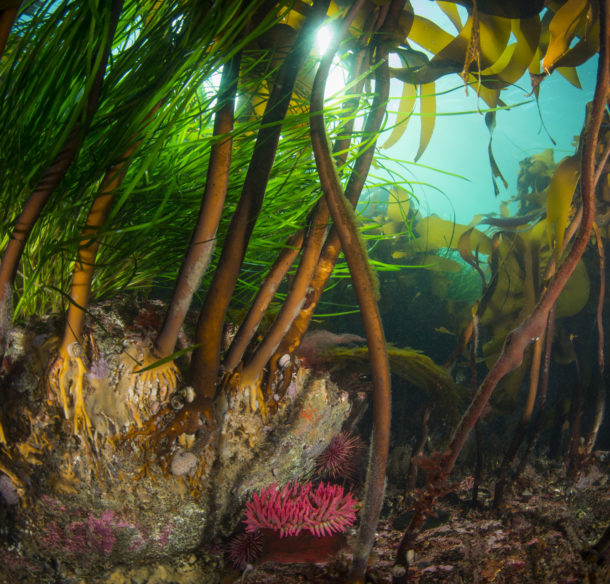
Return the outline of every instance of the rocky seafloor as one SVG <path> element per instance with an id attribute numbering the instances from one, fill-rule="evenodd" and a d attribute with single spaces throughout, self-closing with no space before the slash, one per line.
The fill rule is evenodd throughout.
<path id="1" fill-rule="evenodd" d="M 259 560 L 237 570 L 227 552 L 234 534 L 243 530 L 242 519 L 246 500 L 267 484 L 310 479 L 320 454 L 341 429 L 353 429 L 367 396 L 342 390 L 323 373 L 296 367 L 285 393 L 269 396 L 274 406 L 268 418 L 260 415 L 247 392 L 231 393 L 216 406 L 217 427 L 179 436 L 169 444 L 151 442 L 142 428 L 169 404 L 179 409 L 188 398 L 187 388 L 170 389 L 155 382 L 132 384 L 124 352 L 141 350 L 149 342 L 163 312 L 163 304 L 128 298 L 94 305 L 87 319 L 85 405 L 92 422 L 91 436 L 77 434 L 47 382 L 49 363 L 61 332 L 60 319 L 53 316 L 34 320 L 13 330 L 0 377 L 3 393 L 2 408 L 9 445 L 0 455 L 0 584 L 159 584 L 345 582 L 350 562 L 350 547 L 357 525 L 347 531 L 347 546 L 325 563 L 281 563 Z M 453 486 L 428 519 L 409 554 L 409 581 L 419 583 L 547 583 L 609 582 L 608 561 L 589 552 L 610 523 L 609 453 L 599 452 L 575 476 L 567 477 L 563 464 L 534 458 L 506 495 L 502 509 L 492 510 L 493 472 L 482 481 L 476 508 L 471 505 L 473 479 L 468 468 L 457 467 Z M 391 451 L 386 498 L 367 577 L 370 583 L 389 583 L 396 551 L 417 493 L 405 493 L 410 450 L 403 444 Z M 192 345 L 188 324 L 182 334 L 180 349 Z M 361 500 L 364 485 L 357 480 L 349 486 Z M 183 372 L 188 364 L 183 356 L 177 363 Z M 367 457 L 361 452 L 360 478 Z"/>

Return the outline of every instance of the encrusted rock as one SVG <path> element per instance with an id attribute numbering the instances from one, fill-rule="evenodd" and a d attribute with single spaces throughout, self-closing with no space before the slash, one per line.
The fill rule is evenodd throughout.
<path id="1" fill-rule="evenodd" d="M 120 374 L 122 338 L 130 337 L 130 347 L 135 342 L 132 322 L 138 317 L 137 305 L 131 298 L 128 311 L 118 301 L 91 309 L 105 330 L 92 317 L 86 319 L 89 340 L 83 357 L 88 369 L 84 382 L 85 407 L 92 422 L 92 439 L 81 432 L 74 436 L 73 420 L 65 420 L 59 403 L 49 405 L 40 362 L 30 358 L 31 346 L 25 343 L 11 345 L 11 363 L 16 363 L 9 385 L 18 388 L 12 406 L 4 410 L 9 437 L 23 456 L 15 466 L 26 487 L 24 500 L 11 507 L 11 531 L 0 545 L 5 550 L 0 561 L 0 574 L 11 582 L 79 582 L 108 581 L 112 573 L 118 579 L 117 565 L 124 566 L 125 574 L 137 564 L 169 561 L 193 550 L 227 536 L 239 525 L 249 495 L 274 481 L 280 484 L 306 476 L 333 435 L 338 433 L 352 406 L 329 379 L 302 369 L 292 382 L 289 393 L 275 401 L 272 414 L 264 418 L 241 389 L 225 395 L 216 403 L 218 427 L 212 430 L 206 426 L 194 434 L 178 436 L 178 440 L 156 441 L 137 404 L 130 403 L 127 374 Z M 156 394 L 162 426 L 184 410 L 173 410 L 170 405 L 171 395 Z M 16 415 L 29 417 L 29 430 L 16 432 Z M 57 330 L 46 330 L 39 324 L 35 334 L 49 339 Z M 33 336 L 26 328 L 12 338 L 27 339 Z M 184 408 L 192 401 L 189 390 L 178 388 L 186 397 Z M 5 484 L 4 490 L 10 499 L 13 493 Z M 193 341 L 183 334 L 184 342 L 193 345 Z M 183 361 L 178 364 L 184 370 L 189 363 Z"/>

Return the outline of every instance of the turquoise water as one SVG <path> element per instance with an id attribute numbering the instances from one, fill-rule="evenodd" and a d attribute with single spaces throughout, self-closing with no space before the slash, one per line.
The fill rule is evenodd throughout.
<path id="1" fill-rule="evenodd" d="M 597 61 L 596 57 L 578 68 L 582 89 L 576 88 L 556 71 L 542 82 L 540 87 L 539 112 L 535 99 L 529 95 L 531 88 L 529 74 L 524 75 L 517 85 L 501 92 L 501 99 L 508 105 L 526 103 L 505 111 L 498 111 L 493 141 L 493 151 L 500 169 L 509 185 L 506 190 L 498 180 L 500 194 L 495 198 L 487 150 L 489 135 L 483 115 L 476 111 L 487 107 L 471 88 L 466 96 L 461 78 L 457 75 L 441 77 L 435 86 L 438 92 L 454 90 L 437 97 L 437 110 L 438 114 L 473 113 L 452 115 L 437 115 L 435 129 L 428 147 L 416 165 L 408 164 L 406 172 L 411 181 L 429 183 L 429 186 L 414 184 L 413 189 L 423 216 L 435 213 L 446 219 L 454 219 L 460 223 L 469 223 L 475 214 L 498 213 L 500 201 L 509 199 L 515 195 L 519 161 L 526 157 L 553 147 L 555 162 L 574 152 L 573 140 L 581 131 L 585 115 L 586 104 L 592 99 L 595 83 Z M 421 118 L 415 114 L 410 120 L 406 131 L 397 144 L 385 151 L 390 157 L 405 161 L 412 161 L 418 149 Z M 430 6 L 426 15 L 455 35 L 455 29 L 443 23 L 443 16 L 437 6 Z M 390 104 L 390 110 L 397 110 L 402 84 L 394 79 L 390 94 L 397 99 Z M 418 2 L 414 9 L 419 15 L 430 3 Z M 406 170 L 398 165 L 389 167 L 404 175 Z M 429 169 L 424 166 L 435 168 L 451 175 Z M 419 103 L 413 112 L 418 113 Z M 513 205 L 511 214 L 517 210 Z M 389 125 L 394 121 L 391 115 Z"/>

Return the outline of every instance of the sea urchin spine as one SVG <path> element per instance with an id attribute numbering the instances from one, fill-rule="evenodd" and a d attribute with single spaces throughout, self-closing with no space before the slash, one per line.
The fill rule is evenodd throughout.
<path id="1" fill-rule="evenodd" d="M 356 482 L 358 474 L 358 465 L 361 460 L 361 456 L 365 448 L 363 441 L 359 436 L 350 432 L 345 431 L 334 436 L 325 450 L 321 453 L 316 462 L 316 472 L 322 477 L 340 481 L 344 480 L 352 483 Z"/>

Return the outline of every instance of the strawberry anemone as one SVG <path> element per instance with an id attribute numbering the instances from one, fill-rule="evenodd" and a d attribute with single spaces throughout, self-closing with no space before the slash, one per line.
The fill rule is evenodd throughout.
<path id="1" fill-rule="evenodd" d="M 261 534 L 262 550 L 258 562 L 272 561 L 283 563 L 318 563 L 327 561 L 347 544 L 343 534 L 356 520 L 357 499 L 340 485 L 320 483 L 315 486 L 310 482 L 304 483 L 288 483 L 281 488 L 275 483 L 261 489 L 260 493 L 255 493 L 251 501 L 247 503 L 244 522 L 246 527 L 246 534 Z"/>
<path id="2" fill-rule="evenodd" d="M 255 493 L 252 500 L 247 504 L 245 517 L 246 531 L 251 532 L 261 529 L 270 529 L 279 533 L 280 537 L 295 536 L 306 530 L 318 537 L 343 532 L 355 522 L 356 516 L 355 510 L 357 501 L 350 492 L 345 493 L 342 485 L 319 483 L 315 489 L 310 481 L 302 484 L 296 483 L 288 483 L 281 489 L 274 483 L 262 489 L 259 494 Z"/>

